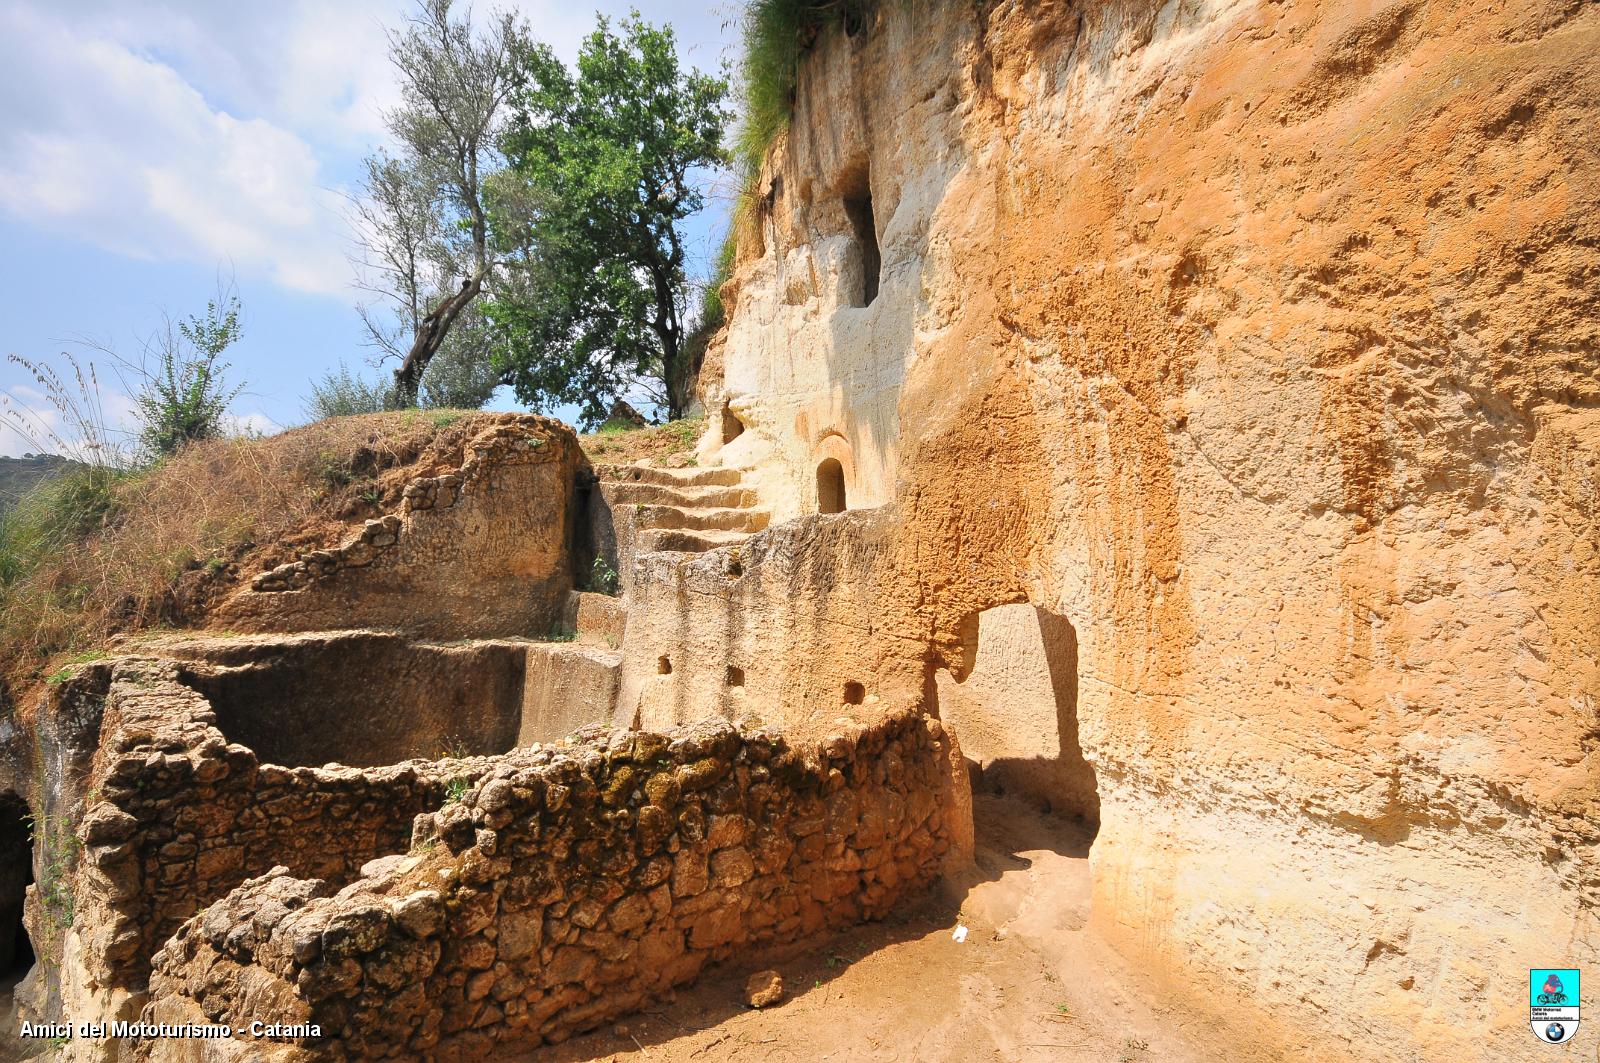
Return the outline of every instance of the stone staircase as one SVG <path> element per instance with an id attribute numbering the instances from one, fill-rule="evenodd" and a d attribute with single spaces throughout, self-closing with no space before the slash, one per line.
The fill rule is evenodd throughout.
<path id="1" fill-rule="evenodd" d="M 756 490 L 743 484 L 741 470 L 726 468 L 668 469 L 643 465 L 597 466 L 600 490 L 614 513 L 630 513 L 636 553 L 664 551 L 698 553 L 740 542 L 767 527 L 770 514 L 757 506 Z"/>

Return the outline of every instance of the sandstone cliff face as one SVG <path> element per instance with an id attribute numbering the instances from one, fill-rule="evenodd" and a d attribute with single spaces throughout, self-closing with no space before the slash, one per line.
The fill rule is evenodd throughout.
<path id="1" fill-rule="evenodd" d="M 415 478 L 404 487 L 401 511 L 365 523 L 336 548 L 311 551 L 254 577 L 214 609 L 207 621 L 214 627 L 244 631 L 297 631 L 371 626 L 449 638 L 545 633 L 558 617 L 573 580 L 568 552 L 578 517 L 569 504 L 571 484 L 586 462 L 570 430 L 556 421 L 527 415 L 479 415 L 482 428 L 466 443 L 461 467 Z"/>
<path id="2" fill-rule="evenodd" d="M 888 5 L 857 35 L 828 31 L 804 61 L 792 127 L 768 159 L 755 226 L 741 245 L 721 379 L 706 389 L 746 430 L 704 457 L 751 468 L 778 520 L 817 510 L 823 463 L 839 461 L 849 506 L 879 513 L 809 518 L 821 538 L 761 536 L 735 573 L 713 556 L 678 565 L 640 590 L 660 600 L 631 621 L 620 712 L 659 722 L 679 713 L 643 644 L 677 653 L 671 683 L 712 690 L 726 641 L 746 654 L 747 691 L 787 690 L 797 720 L 858 671 L 882 686 L 937 689 L 983 672 L 980 614 L 1024 602 L 1069 624 L 1076 643 L 1076 739 L 1094 770 L 1102 827 L 1093 852 L 1096 925 L 1124 950 L 1172 973 L 1174 991 L 1225 1011 L 1240 1033 L 1304 1059 L 1533 1059 L 1520 997 L 1527 968 L 1599 956 L 1600 736 L 1600 314 L 1600 7 L 1578 3 L 1092 2 Z"/>

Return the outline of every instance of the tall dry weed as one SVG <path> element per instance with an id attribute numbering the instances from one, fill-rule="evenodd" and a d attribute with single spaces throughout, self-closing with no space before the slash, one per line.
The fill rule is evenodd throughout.
<path id="1" fill-rule="evenodd" d="M 152 468 L 120 477 L 106 487 L 110 495 L 102 524 L 80 527 L 62 540 L 47 542 L 0 587 L 0 665 L 14 680 L 38 677 L 50 656 L 98 647 L 112 634 L 160 625 L 183 625 L 199 619 L 211 597 L 249 575 L 240 568 L 247 555 L 255 566 L 271 563 L 273 553 L 339 539 L 351 520 L 396 504 L 403 475 L 383 476 L 428 456 L 458 462 L 461 442 L 471 431 L 474 418 L 405 411 L 328 420 L 263 439 L 211 439 L 190 444 Z"/>

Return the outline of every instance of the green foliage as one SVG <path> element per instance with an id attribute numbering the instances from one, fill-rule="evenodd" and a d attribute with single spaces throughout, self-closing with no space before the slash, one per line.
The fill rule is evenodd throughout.
<path id="1" fill-rule="evenodd" d="M 713 270 L 702 297 L 700 329 L 713 331 L 725 321 L 726 311 L 721 295 L 721 288 L 731 276 L 736 252 L 737 241 L 731 229 L 720 246 L 713 264 Z"/>
<path id="2" fill-rule="evenodd" d="M 747 0 L 740 20 L 744 46 L 740 67 L 741 120 L 734 152 L 745 182 L 752 182 L 774 137 L 787 125 L 792 111 L 800 61 L 805 48 L 821 30 L 833 24 L 859 25 L 874 5 L 873 0 Z"/>
<path id="3" fill-rule="evenodd" d="M 561 643 L 567 643 L 575 641 L 577 637 L 577 631 L 558 624 L 546 635 L 545 641 Z"/>
<path id="4" fill-rule="evenodd" d="M 491 329 L 479 306 L 475 304 L 459 316 L 440 349 L 428 363 L 420 382 L 420 405 L 425 408 L 470 410 L 481 409 L 491 398 L 502 379 L 491 362 Z"/>
<path id="5" fill-rule="evenodd" d="M 337 372 L 329 371 L 318 381 L 312 381 L 311 396 L 306 400 L 305 409 L 312 422 L 330 418 L 382 412 L 398 408 L 398 400 L 392 384 L 386 385 L 381 382 L 369 382 L 351 373 L 348 367 L 341 362 Z"/>
<path id="6" fill-rule="evenodd" d="M 520 267 L 525 282 L 498 294 L 486 310 L 505 341 L 495 364 L 523 401 L 541 410 L 576 402 L 586 427 L 604 422 L 613 397 L 642 388 L 675 419 L 689 403 L 693 367 L 683 358 L 688 287 L 680 223 L 705 205 L 696 178 L 701 169 L 725 164 L 721 144 L 728 121 L 726 81 L 681 68 L 671 28 L 654 28 L 635 16 L 622 22 L 615 33 L 604 17 L 582 46 L 575 71 L 569 71 L 546 45 L 520 44 L 513 53 L 518 81 L 511 100 L 513 117 L 501 145 L 512 167 L 492 189 L 492 218 L 499 241 L 531 247 Z"/>
<path id="7" fill-rule="evenodd" d="M 454 411 L 478 409 L 487 403 L 501 380 L 488 360 L 486 345 L 475 344 L 474 329 L 486 327 L 480 315 L 472 315 L 472 322 L 460 324 L 424 372 L 421 385 L 420 404 L 423 408 Z M 327 371 L 319 381 L 313 381 L 304 409 L 311 422 L 331 418 L 402 410 L 408 407 L 392 380 L 381 378 L 370 381 L 351 372 L 342 362 L 337 371 Z M 454 420 L 462 415 L 458 412 L 439 415 Z M 432 423 L 441 427 L 451 421 L 439 422 L 436 416 Z"/>
<path id="8" fill-rule="evenodd" d="M 619 573 L 607 563 L 604 557 L 598 556 L 593 561 L 586 589 L 592 592 L 615 596 L 619 586 Z"/>
<path id="9" fill-rule="evenodd" d="M 65 930 L 73 924 L 74 903 L 70 885 L 71 867 L 80 845 L 68 822 L 57 817 L 39 816 L 31 820 L 30 827 L 35 848 L 40 853 L 41 873 L 35 887 L 42 912 L 58 929 Z"/>
<path id="10" fill-rule="evenodd" d="M 69 550 L 92 533 L 108 525 L 120 513 L 116 488 L 129 475 L 126 471 L 99 465 L 80 465 L 57 479 L 40 483 L 0 517 L 0 591 L 32 572 L 41 562 L 58 553 Z"/>
<path id="11" fill-rule="evenodd" d="M 103 651 L 91 650 L 69 656 L 56 671 L 47 677 L 46 682 L 52 685 L 58 685 L 67 681 L 77 674 L 78 668 L 82 665 L 105 659 L 106 655 Z"/>
<path id="12" fill-rule="evenodd" d="M 469 344 L 456 334 L 473 331 L 470 317 L 482 317 L 477 302 L 484 285 L 494 285 L 497 272 L 490 240 L 486 187 L 500 164 L 497 147 L 512 75 L 513 45 L 527 38 L 526 26 L 508 12 L 475 23 L 471 6 L 454 0 L 417 0 L 404 28 L 389 34 L 389 59 L 398 79 L 399 103 L 383 115 L 398 155 L 381 151 L 368 159 L 361 191 L 353 200 L 355 226 L 362 247 L 358 259 L 361 286 L 378 298 L 358 308 L 372 345 L 400 363 L 395 382 L 401 405 L 417 405 L 433 362 L 455 346 L 459 371 L 488 365 L 488 355 L 481 329 Z M 487 397 L 474 376 L 458 374 L 437 378 L 431 405 L 479 408 Z"/>
<path id="13" fill-rule="evenodd" d="M 229 365 L 219 362 L 223 352 L 241 336 L 239 298 L 229 293 L 208 303 L 205 316 L 192 316 L 174 325 L 171 321 L 146 347 L 146 361 L 136 368 L 140 381 L 134 398 L 142 424 L 141 442 L 152 456 L 167 456 L 191 441 L 222 436 L 225 411 L 243 387 L 227 388 L 222 379 Z"/>

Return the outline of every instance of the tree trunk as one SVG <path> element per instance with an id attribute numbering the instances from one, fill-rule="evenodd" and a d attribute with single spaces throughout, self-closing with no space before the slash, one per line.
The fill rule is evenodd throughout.
<path id="1" fill-rule="evenodd" d="M 481 269 L 463 281 L 460 291 L 448 298 L 419 323 L 412 346 L 394 375 L 398 398 L 407 406 L 417 406 L 420 381 L 428 364 L 441 346 L 458 316 L 471 304 L 480 292 L 485 272 Z"/>

